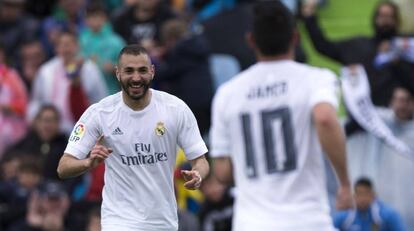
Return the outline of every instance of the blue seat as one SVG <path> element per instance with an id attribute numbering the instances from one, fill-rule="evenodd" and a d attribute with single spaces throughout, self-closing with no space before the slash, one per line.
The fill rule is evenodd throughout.
<path id="1" fill-rule="evenodd" d="M 214 90 L 218 90 L 216 89 L 222 84 L 230 79 L 241 71 L 241 68 L 239 63 L 236 58 L 230 55 L 224 54 L 212 54 L 209 58 L 210 70 L 213 78 Z"/>

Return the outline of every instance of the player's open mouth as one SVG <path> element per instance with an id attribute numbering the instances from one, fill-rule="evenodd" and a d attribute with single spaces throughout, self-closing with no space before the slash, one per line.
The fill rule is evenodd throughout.
<path id="1" fill-rule="evenodd" d="M 138 89 L 142 87 L 144 86 L 141 84 L 136 84 L 132 85 L 131 83 L 130 87 L 134 89 Z"/>

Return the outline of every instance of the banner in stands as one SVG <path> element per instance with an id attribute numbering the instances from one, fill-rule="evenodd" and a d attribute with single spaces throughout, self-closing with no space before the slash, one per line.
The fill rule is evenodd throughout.
<path id="1" fill-rule="evenodd" d="M 392 148 L 399 152 L 402 155 L 414 161 L 414 151 L 403 142 L 396 137 L 380 117 L 375 109 L 370 97 L 370 89 L 366 73 L 364 69 L 361 65 L 355 65 L 342 68 L 341 73 L 342 90 L 343 92 L 344 100 L 348 110 L 359 124 L 367 131 L 383 141 Z"/>

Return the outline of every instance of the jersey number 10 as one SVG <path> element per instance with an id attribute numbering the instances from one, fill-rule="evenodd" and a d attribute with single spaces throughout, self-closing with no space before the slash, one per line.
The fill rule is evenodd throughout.
<path id="1" fill-rule="evenodd" d="M 296 151 L 294 144 L 294 136 L 292 126 L 290 108 L 284 107 L 269 111 L 262 111 L 260 114 L 262 134 L 263 134 L 262 140 L 265 153 L 265 166 L 268 174 L 292 171 L 292 170 L 296 169 L 297 162 Z M 257 169 L 255 155 L 255 151 L 253 144 L 251 121 L 251 115 L 246 113 L 241 115 L 242 126 L 245 146 L 245 160 L 248 178 L 253 178 L 257 177 Z M 275 152 L 277 142 L 283 142 L 284 146 L 284 152 L 285 156 L 283 164 L 279 164 L 279 161 Z M 281 128 L 283 137 L 275 137 L 274 126 L 272 126 L 278 119 L 281 123 Z"/>

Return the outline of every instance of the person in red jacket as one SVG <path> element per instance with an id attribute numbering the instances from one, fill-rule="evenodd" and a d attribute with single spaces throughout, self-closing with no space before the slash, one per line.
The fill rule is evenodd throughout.
<path id="1" fill-rule="evenodd" d="M 0 158 L 4 150 L 9 146 L 21 138 L 25 134 L 26 130 L 25 116 L 27 104 L 27 91 L 17 71 L 9 67 L 6 63 L 6 57 L 4 47 L 0 43 L 0 132 Z"/>

